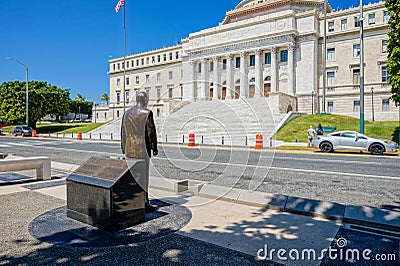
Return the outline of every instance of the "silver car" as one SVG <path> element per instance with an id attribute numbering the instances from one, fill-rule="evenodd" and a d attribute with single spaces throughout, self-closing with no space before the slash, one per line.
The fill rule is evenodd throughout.
<path id="1" fill-rule="evenodd" d="M 312 142 L 312 146 L 316 148 L 320 148 L 324 152 L 332 152 L 335 150 L 355 150 L 368 151 L 375 155 L 380 155 L 386 152 L 397 152 L 398 148 L 398 144 L 392 141 L 388 140 L 373 138 L 369 137 L 357 132 L 353 131 L 339 131 L 341 132 L 336 132 L 326 135 L 319 135 L 314 138 Z"/>

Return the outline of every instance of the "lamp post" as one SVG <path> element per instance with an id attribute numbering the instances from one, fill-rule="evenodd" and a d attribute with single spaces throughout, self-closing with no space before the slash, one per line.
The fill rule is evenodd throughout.
<path id="1" fill-rule="evenodd" d="M 314 93 L 316 92 L 312 91 L 311 94 L 311 102 L 312 116 L 314 113 Z"/>
<path id="2" fill-rule="evenodd" d="M 363 2 L 364 1 L 360 0 L 360 20 L 359 18 L 360 24 L 360 133 L 364 134 L 364 47 L 363 24 L 364 20 L 363 15 Z"/>
<path id="3" fill-rule="evenodd" d="M 372 104 L 372 120 L 374 123 L 374 89 L 372 86 L 371 90 Z"/>
<path id="4" fill-rule="evenodd" d="M 28 67 L 24 64 L 18 60 L 13 58 L 7 58 L 7 60 L 11 60 L 16 62 L 25 68 L 26 72 L 26 125 L 28 128 L 29 124 L 29 119 L 28 102 Z"/>

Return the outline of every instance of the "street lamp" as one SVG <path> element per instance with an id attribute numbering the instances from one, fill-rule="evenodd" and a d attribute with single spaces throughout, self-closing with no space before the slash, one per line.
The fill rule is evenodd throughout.
<path id="1" fill-rule="evenodd" d="M 312 90 L 311 96 L 312 100 L 311 103 L 312 107 L 311 105 L 312 112 L 312 116 L 314 113 L 314 96 L 315 92 L 313 91 Z"/>
<path id="2" fill-rule="evenodd" d="M 364 134 L 364 40 L 363 25 L 364 21 L 363 14 L 363 2 L 364 1 L 360 0 L 360 19 L 359 17 L 360 25 L 360 133 Z"/>
<path id="3" fill-rule="evenodd" d="M 7 58 L 7 60 L 11 60 L 16 62 L 22 66 L 26 69 L 26 125 L 28 128 L 29 124 L 29 120 L 28 103 L 28 67 L 24 64 L 18 60 L 13 58 Z"/>
<path id="4" fill-rule="evenodd" d="M 372 120 L 374 123 L 374 89 L 372 86 L 371 90 L 372 102 Z"/>

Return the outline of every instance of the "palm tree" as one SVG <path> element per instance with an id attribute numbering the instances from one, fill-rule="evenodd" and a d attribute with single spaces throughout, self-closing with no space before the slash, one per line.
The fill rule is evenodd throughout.
<path id="1" fill-rule="evenodd" d="M 79 95 L 78 93 L 75 99 L 76 101 L 81 102 L 85 102 L 86 100 L 86 99 L 83 95 L 79 93 Z"/>
<path id="2" fill-rule="evenodd" d="M 103 93 L 100 100 L 104 102 L 104 100 L 107 104 L 108 106 L 109 98 L 109 97 L 107 93 Z"/>

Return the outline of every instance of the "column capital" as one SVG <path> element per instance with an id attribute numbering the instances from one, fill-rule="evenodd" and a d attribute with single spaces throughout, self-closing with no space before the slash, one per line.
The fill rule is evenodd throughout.
<path id="1" fill-rule="evenodd" d="M 226 54 L 225 56 L 227 60 L 232 60 L 234 56 L 233 54 Z"/>
<path id="2" fill-rule="evenodd" d="M 255 51 L 255 55 L 256 55 L 260 56 L 262 53 L 262 49 L 256 49 Z"/>
<path id="3" fill-rule="evenodd" d="M 204 58 L 200 58 L 200 62 L 202 63 L 206 61 L 207 59 L 203 57 Z"/>
<path id="4" fill-rule="evenodd" d="M 240 54 L 241 57 L 247 57 L 248 56 L 248 52 L 246 51 L 241 51 Z"/>
<path id="5" fill-rule="evenodd" d="M 296 47 L 294 43 L 288 43 L 287 45 L 287 49 L 290 51 L 294 51 Z"/>
<path id="6" fill-rule="evenodd" d="M 219 56 L 213 56 L 212 59 L 214 62 L 218 62 L 219 58 Z"/>
<path id="7" fill-rule="evenodd" d="M 274 45 L 271 49 L 271 53 L 273 54 L 277 54 L 278 52 L 278 48 L 275 46 Z"/>

